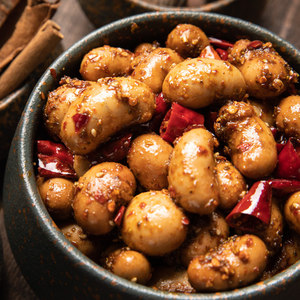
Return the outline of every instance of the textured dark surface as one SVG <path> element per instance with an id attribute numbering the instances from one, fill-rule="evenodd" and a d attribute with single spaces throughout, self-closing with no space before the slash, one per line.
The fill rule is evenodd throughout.
<path id="1" fill-rule="evenodd" d="M 267 1 L 259 0 L 240 0 L 240 2 L 249 2 L 250 8 L 240 4 L 230 11 L 226 12 L 230 15 L 237 16 L 263 26 L 290 42 L 299 49 L 300 47 L 300 20 L 299 16 L 300 8 L 300 1 L 296 0 L 271 0 Z M 0 226 L 3 243 L 4 259 L 4 271 L 2 279 L 0 299 L 35 299 L 34 294 L 22 276 L 20 270 L 15 261 L 12 254 L 7 239 L 3 219 L 3 212 L 1 208 L 0 215 Z M 63 0 L 62 4 L 54 18 L 62 26 L 62 31 L 65 36 L 62 46 L 66 49 L 80 38 L 95 28 L 87 19 L 81 10 L 77 2 L 73 0 Z M 275 299 L 287 298 L 294 299 L 299 299 L 299 292 L 289 288 L 288 294 L 272 297 Z M 33 269 L 41 267 L 42 257 L 37 257 Z M 2 160 L 0 164 L 1 171 L 0 174 L 0 183 L 3 177 L 5 160 Z M 20 213 L 25 216 L 26 212 L 20 207 Z M 24 241 L 25 237 L 20 237 L 20 246 Z M 36 278 L 36 284 L 39 284 L 39 278 Z M 15 178 L 21 174 L 15 173 Z M 22 260 L 29 259 L 24 256 Z M 67 279 L 70 274 L 65 274 Z M 101 299 L 106 299 L 102 295 Z M 15 190 L 19 187 L 14 186 Z"/>

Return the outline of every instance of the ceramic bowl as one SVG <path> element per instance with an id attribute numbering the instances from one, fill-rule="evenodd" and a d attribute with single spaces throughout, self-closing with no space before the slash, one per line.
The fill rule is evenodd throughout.
<path id="1" fill-rule="evenodd" d="M 34 146 L 36 135 L 42 121 L 42 112 L 45 101 L 41 95 L 47 95 L 48 91 L 57 87 L 59 78 L 64 75 L 79 76 L 78 69 L 83 55 L 93 48 L 105 44 L 132 49 L 141 42 L 157 40 L 163 43 L 166 39 L 167 34 L 179 23 L 192 23 L 202 28 L 208 35 L 233 41 L 247 36 L 251 39 L 257 39 L 271 41 L 275 47 L 290 64 L 299 72 L 300 68 L 300 54 L 298 50 L 288 43 L 272 33 L 260 27 L 241 20 L 212 13 L 190 12 L 173 12 L 169 13 L 149 13 L 126 18 L 98 29 L 82 39 L 59 57 L 44 74 L 36 85 L 26 106 L 14 137 L 10 151 L 6 170 L 3 195 L 5 223 L 8 236 L 14 256 L 30 286 L 41 299 L 175 299 L 179 300 L 264 299 L 293 299 L 293 295 L 299 295 L 300 261 L 279 274 L 266 281 L 253 284 L 247 287 L 219 293 L 180 294 L 163 292 L 125 280 L 105 270 L 82 254 L 72 244 L 68 242 L 57 228 L 47 211 L 39 195 L 35 179 L 34 162 L 35 150 Z"/>
<path id="2" fill-rule="evenodd" d="M 32 82 L 27 82 L 27 83 L 1 100 L 0 101 L 0 160 L 5 160 L 8 154 L 11 142 L 12 139 L 22 112 L 24 108 L 32 89 L 34 85 Z"/>
<path id="3" fill-rule="evenodd" d="M 240 0 L 216 0 L 200 6 L 198 7 L 191 7 L 183 6 L 184 0 L 168 0 L 170 1 L 162 0 L 153 1 L 139 0 L 79 0 L 79 3 L 90 21 L 96 26 L 99 27 L 110 22 L 129 16 L 149 12 L 153 12 L 157 11 L 164 12 L 171 11 L 175 12 L 180 11 L 198 11 L 213 12 L 224 13 Z M 174 5 L 177 3 L 181 3 L 181 7 Z"/>

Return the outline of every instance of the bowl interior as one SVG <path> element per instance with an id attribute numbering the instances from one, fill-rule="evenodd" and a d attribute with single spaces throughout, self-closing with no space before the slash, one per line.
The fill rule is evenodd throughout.
<path id="1" fill-rule="evenodd" d="M 34 159 L 34 140 L 42 134 L 37 128 L 41 128 L 42 110 L 45 103 L 43 99 L 49 91 L 57 87 L 59 79 L 65 75 L 72 77 L 79 77 L 79 66 L 83 55 L 93 48 L 106 44 L 133 50 L 139 43 L 157 41 L 164 45 L 168 33 L 179 23 L 189 23 L 199 26 L 207 35 L 231 41 L 246 37 L 253 39 L 258 39 L 272 42 L 275 47 L 289 63 L 293 66 L 296 71 L 300 72 L 300 54 L 293 46 L 266 30 L 244 21 L 212 13 L 186 12 L 175 13 L 149 13 L 127 18 L 108 25 L 93 32 L 78 42 L 58 58 L 43 75 L 34 89 L 26 106 L 22 120 L 19 127 L 18 139 L 19 143 L 17 147 L 21 149 L 17 159 L 26 184 L 28 205 L 40 223 L 43 230 L 43 234 L 48 236 L 51 241 L 55 241 L 55 246 L 62 255 L 67 255 L 86 272 L 88 278 L 93 278 L 93 282 L 103 281 L 101 285 L 114 283 L 114 288 L 117 292 L 127 296 L 142 295 L 142 299 L 163 299 L 170 296 L 170 294 L 132 283 L 116 276 L 104 270 L 79 252 L 74 246 L 70 245 L 54 225 L 39 196 L 35 182 L 33 165 Z M 243 299 L 256 297 L 264 293 L 266 294 L 284 289 L 288 279 L 292 282 L 300 278 L 300 261 L 285 271 L 264 282 L 232 291 L 220 293 L 187 295 L 181 294 L 171 294 L 173 299 L 222 299 L 226 298 L 235 299 Z M 10 160 L 14 154 L 11 148 Z M 24 262 L 19 261 L 21 268 Z M 68 251 L 67 247 L 71 247 L 72 251 Z"/>

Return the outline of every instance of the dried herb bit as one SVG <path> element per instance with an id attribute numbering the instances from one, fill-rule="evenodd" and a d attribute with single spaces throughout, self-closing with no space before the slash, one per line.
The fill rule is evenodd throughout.
<path id="1" fill-rule="evenodd" d="M 250 232 L 254 232 L 263 229 L 267 227 L 270 221 L 271 211 L 271 202 L 272 192 L 270 183 L 267 181 L 259 181 L 254 183 L 246 195 L 242 199 L 234 208 L 226 218 L 227 223 L 232 227 L 242 230 Z"/>
<path id="2" fill-rule="evenodd" d="M 176 138 L 181 136 L 184 132 L 195 127 L 204 127 L 204 117 L 203 115 L 192 110 L 186 108 L 182 106 L 175 102 L 173 102 L 171 107 L 165 116 L 164 120 L 162 122 L 160 129 L 160 136 L 165 140 L 171 143 L 173 143 Z"/>

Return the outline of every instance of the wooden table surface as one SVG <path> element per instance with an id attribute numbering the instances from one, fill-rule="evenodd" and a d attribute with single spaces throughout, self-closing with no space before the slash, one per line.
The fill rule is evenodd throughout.
<path id="1" fill-rule="evenodd" d="M 226 13 L 227 14 L 247 20 L 264 27 L 277 34 L 291 43 L 300 50 L 300 0 L 241 0 L 244 4 Z M 14 259 L 7 239 L 3 218 L 3 211 L 1 208 L 1 190 L 0 197 L 0 231 L 2 238 L 4 269 L 2 276 L 2 281 L 0 287 L 0 299 L 7 300 L 16 300 L 20 299 L 27 300 L 33 300 L 37 299 L 33 292 L 24 279 Z M 61 26 L 61 31 L 64 35 L 64 39 L 62 42 L 63 49 L 66 49 L 82 37 L 95 29 L 84 14 L 76 0 L 62 0 L 60 6 L 53 19 Z M 1 172 L 0 179 L 0 187 L 3 177 L 5 161 L 0 163 Z M 299 299 L 299 295 L 295 295 L 294 300 Z"/>

